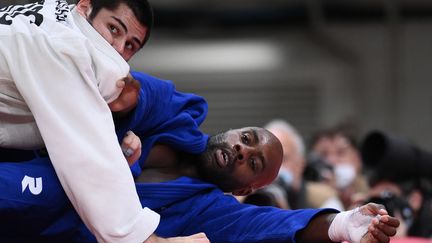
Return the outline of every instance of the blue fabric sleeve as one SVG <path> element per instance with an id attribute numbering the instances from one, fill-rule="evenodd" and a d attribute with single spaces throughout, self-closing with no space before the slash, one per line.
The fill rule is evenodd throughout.
<path id="1" fill-rule="evenodd" d="M 203 212 L 197 215 L 184 232 L 187 234 L 198 229 L 206 233 L 211 242 L 227 242 L 225 243 L 244 242 L 252 243 L 263 242 L 273 243 L 280 242 L 295 242 L 295 237 L 297 232 L 306 227 L 312 218 L 323 210 L 313 209 L 291 210 L 284 210 L 272 207 L 261 207 L 245 204 L 240 204 L 236 199 L 231 196 L 223 195 Z"/>
<path id="2" fill-rule="evenodd" d="M 166 237 L 191 235 L 200 232 L 205 232 L 211 242 L 237 243 L 242 242 L 246 243 L 277 242 L 294 242 L 296 233 L 305 227 L 316 214 L 323 212 L 337 212 L 336 210 L 324 209 L 284 210 L 272 207 L 261 207 L 240 203 L 233 197 L 225 194 L 214 185 L 205 183 L 196 179 L 184 177 L 173 181 L 162 183 L 141 183 L 137 184 L 138 193 L 140 197 L 142 205 L 147 205 L 161 215 L 161 221 L 156 231 L 157 234 Z"/>
<path id="3" fill-rule="evenodd" d="M 142 144 L 142 152 L 140 160 L 131 168 L 135 176 L 139 174 L 147 156 L 151 148 L 155 142 L 166 144 L 175 149 L 188 153 L 198 154 L 204 151 L 207 144 L 208 136 L 200 131 L 199 127 L 206 118 L 208 107 L 207 103 L 203 97 L 194 94 L 178 92 L 172 82 L 159 79 L 141 72 L 132 72 L 133 77 L 139 81 L 141 85 L 138 104 L 132 116 L 117 125 L 118 134 L 121 139 L 128 130 L 131 130 L 141 138 Z"/>

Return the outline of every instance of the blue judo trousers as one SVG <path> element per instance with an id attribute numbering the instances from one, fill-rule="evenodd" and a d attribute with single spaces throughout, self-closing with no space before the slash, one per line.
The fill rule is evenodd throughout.
<path id="1" fill-rule="evenodd" d="M 181 177 L 175 180 L 161 183 L 137 183 L 136 186 L 142 205 L 150 208 L 161 215 L 161 221 L 155 233 L 164 237 L 188 235 L 204 231 L 212 242 L 293 242 L 296 232 L 305 227 L 312 217 L 326 209 L 282 210 L 271 207 L 260 207 L 239 203 L 231 195 L 226 195 L 215 186 L 190 177 Z M 96 241 L 77 215 L 64 192 L 48 158 L 38 158 L 27 162 L 11 163 L 6 162 L 0 163 L 0 242 L 92 242 Z M 205 148 L 208 136 L 200 132 L 198 128 L 205 118 L 207 111 L 207 105 L 204 99 L 196 95 L 177 92 L 173 84 L 142 73 L 133 73 L 133 76 L 141 82 L 142 88 L 138 105 L 135 112 L 116 124 L 119 138 L 123 137 L 127 130 L 132 130 L 142 138 L 143 146 L 142 158 L 146 158 L 154 142 L 162 142 L 189 153 L 201 153 Z M 141 159 L 132 168 L 133 175 L 139 174 L 145 159 Z"/>

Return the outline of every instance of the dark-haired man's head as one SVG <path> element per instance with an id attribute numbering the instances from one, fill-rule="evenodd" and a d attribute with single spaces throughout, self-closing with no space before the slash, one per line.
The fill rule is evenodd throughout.
<path id="1" fill-rule="evenodd" d="M 332 167 L 335 174 L 336 186 L 339 189 L 343 189 L 348 187 L 354 183 L 356 176 L 362 172 L 362 163 L 359 151 L 354 138 L 351 134 L 338 127 L 325 129 L 318 132 L 312 139 L 311 150 L 314 155 L 318 156 Z"/>
<path id="2" fill-rule="evenodd" d="M 255 127 L 248 127 L 244 128 L 230 130 L 213 136 L 209 139 L 207 149 L 201 156 L 197 163 L 198 173 L 203 179 L 216 185 L 226 192 L 231 192 L 235 195 L 245 195 L 250 193 L 254 190 L 269 184 L 275 179 L 277 175 L 282 162 L 283 154 L 282 146 L 279 140 L 271 133 L 266 129 Z"/>
<path id="3" fill-rule="evenodd" d="M 153 13 L 150 4 L 145 0 L 80 0 L 77 5 L 78 12 L 88 20 L 92 25 L 104 38 L 110 44 L 115 48 L 124 59 L 128 61 L 148 40 L 153 23 Z"/>

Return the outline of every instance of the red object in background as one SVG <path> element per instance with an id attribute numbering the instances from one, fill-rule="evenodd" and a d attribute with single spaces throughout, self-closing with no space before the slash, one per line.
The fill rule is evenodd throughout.
<path id="1" fill-rule="evenodd" d="M 401 238 L 391 238 L 390 243 L 432 243 L 432 239 L 421 238 L 415 237 L 403 237 Z"/>

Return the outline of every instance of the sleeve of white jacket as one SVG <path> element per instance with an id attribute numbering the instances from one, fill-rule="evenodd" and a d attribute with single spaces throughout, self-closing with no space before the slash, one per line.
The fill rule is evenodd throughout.
<path id="1" fill-rule="evenodd" d="M 83 49 L 82 40 L 69 40 L 66 46 L 61 40 L 47 39 L 43 35 L 30 38 L 23 34 L 18 34 L 12 38 L 8 36 L 0 36 L 0 41 L 4 53 L 9 65 L 10 75 L 34 116 L 59 179 L 67 195 L 81 218 L 100 242 L 142 242 L 153 233 L 159 222 L 159 215 L 146 208 L 142 208 L 138 198 L 130 170 L 118 144 L 111 113 L 106 103 L 98 91 L 97 83 L 92 75 L 91 62 L 87 52 Z M 62 54 L 62 48 L 75 51 L 78 60 Z M 83 71 L 82 67 L 90 67 Z"/>

